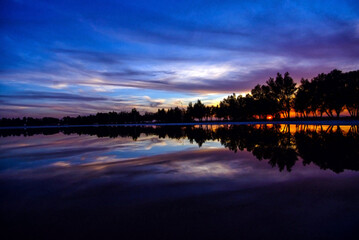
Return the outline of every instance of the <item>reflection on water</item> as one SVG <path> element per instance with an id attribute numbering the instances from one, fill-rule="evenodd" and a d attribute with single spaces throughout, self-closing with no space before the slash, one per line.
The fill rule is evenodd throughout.
<path id="1" fill-rule="evenodd" d="M 358 233 L 359 215 L 359 135 L 357 126 L 252 125 L 247 126 L 227 126 L 105 127 L 0 130 L 0 166 L 1 214 L 9 232 L 15 232 L 14 237 L 33 236 L 34 239 L 60 237 L 80 238 L 112 236 L 127 238 L 152 236 L 157 239 L 192 238 L 237 239 L 241 237 L 248 239 L 269 238 L 285 238 L 296 239 L 311 238 L 322 239 L 353 238 Z"/>
<path id="2" fill-rule="evenodd" d="M 244 151 L 250 152 L 259 160 L 267 159 L 271 166 L 278 167 L 280 171 L 285 170 L 290 171 L 300 157 L 305 165 L 313 163 L 324 169 L 329 169 L 338 173 L 346 170 L 359 170 L 359 139 L 358 126 L 325 126 L 283 125 L 252 125 L 246 126 L 234 125 L 232 126 L 191 126 L 181 127 L 177 126 L 157 127 L 108 127 L 74 128 L 32 129 L 1 130 L 1 137 L 19 136 L 32 137 L 28 138 L 3 139 L 2 149 L 4 150 L 0 156 L 4 159 L 3 163 L 10 159 L 9 165 L 15 165 L 20 164 L 14 158 L 20 159 L 37 160 L 46 159 L 50 161 L 54 159 L 62 159 L 67 160 L 66 164 L 115 161 L 130 159 L 144 155 L 154 155 L 197 148 L 191 144 L 195 143 L 203 150 L 209 148 L 220 148 L 220 144 L 233 152 Z M 93 138 L 94 135 L 102 139 Z M 74 158 L 69 161 L 68 157 Z M 77 138 L 76 134 L 82 136 Z M 60 132 L 66 135 L 59 135 Z"/>

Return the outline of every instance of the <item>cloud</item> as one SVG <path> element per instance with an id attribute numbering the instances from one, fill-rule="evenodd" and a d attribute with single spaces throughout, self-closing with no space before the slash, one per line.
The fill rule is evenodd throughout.
<path id="1" fill-rule="evenodd" d="M 80 60 L 84 62 L 90 62 L 102 64 L 116 64 L 120 65 L 125 63 L 129 61 L 132 62 L 154 61 L 175 62 L 186 62 L 201 61 L 202 57 L 200 56 L 192 55 L 188 53 L 184 54 L 177 52 L 174 54 L 165 54 L 157 52 L 144 53 L 138 52 L 132 53 L 134 52 L 118 52 L 110 51 L 112 52 L 85 49 L 87 50 L 82 50 L 71 48 L 54 48 L 48 50 L 58 55 L 61 60 L 61 57 L 66 57 L 70 59 L 75 59 Z"/>
<path id="2" fill-rule="evenodd" d="M 53 100 L 72 101 L 103 101 L 108 99 L 109 98 L 100 97 L 88 96 L 84 96 L 73 94 L 58 92 L 44 92 L 28 91 L 24 91 L 22 92 L 17 92 L 10 95 L 0 95 L 0 99 L 9 99 L 14 97 L 18 99 L 29 100 Z"/>
<path id="3" fill-rule="evenodd" d="M 148 96 L 144 96 L 143 98 L 147 101 L 150 107 L 155 108 L 159 107 L 166 101 L 163 99 L 152 99 Z"/>
<path id="4" fill-rule="evenodd" d="M 172 75 L 176 73 L 173 71 L 168 71 L 164 70 L 160 71 L 146 71 L 130 69 L 124 69 L 123 71 L 119 72 L 100 72 L 96 73 L 106 77 L 122 77 L 141 76 L 145 76 L 154 77 L 160 75 Z"/>
<path id="5" fill-rule="evenodd" d="M 325 5 L 320 1 L 209 1 L 204 5 L 203 1 L 145 1 L 140 3 L 131 1 L 109 1 L 105 4 L 95 0 L 90 5 L 85 1 L 64 1 L 50 2 L 41 1 L 36 3 L 7 1 L 2 7 L 0 48 L 3 53 L 0 70 L 0 80 L 6 91 L 1 89 L 0 97 L 3 114 L 42 114 L 47 112 L 58 115 L 122 109 L 138 107 L 145 111 L 173 105 L 172 99 L 179 99 L 186 105 L 186 99 L 200 98 L 210 94 L 226 94 L 247 92 L 257 84 L 261 84 L 277 73 L 289 71 L 297 82 L 301 77 L 310 78 L 321 72 L 328 72 L 336 67 L 345 71 L 357 69 L 359 62 L 358 14 L 359 4 L 355 1 L 327 1 Z"/>
<path id="6" fill-rule="evenodd" d="M 108 53 L 98 52 L 85 50 L 65 49 L 53 49 L 51 50 L 55 53 L 69 55 L 77 59 L 82 60 L 89 61 L 97 63 L 109 64 L 113 64 L 120 63 L 120 61 L 121 55 Z"/>

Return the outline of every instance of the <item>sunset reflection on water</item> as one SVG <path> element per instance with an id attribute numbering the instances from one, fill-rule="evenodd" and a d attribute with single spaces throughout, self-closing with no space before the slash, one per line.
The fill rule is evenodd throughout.
<path id="1" fill-rule="evenodd" d="M 177 237 L 188 237 L 189 231 L 179 231 L 196 225 L 197 229 L 190 232 L 198 237 L 219 237 L 226 233 L 228 238 L 244 237 L 250 235 L 254 238 L 271 234 L 276 237 L 292 237 L 293 232 L 298 233 L 294 239 L 310 236 L 313 232 L 327 238 L 342 236 L 349 238 L 358 230 L 354 226 L 359 224 L 359 208 L 357 203 L 359 199 L 358 128 L 354 126 L 313 126 L 279 125 L 227 126 L 216 126 L 136 128 L 67 129 L 49 132 L 39 130 L 31 132 L 1 133 L 1 163 L 0 176 L 2 196 L 1 201 L 1 212 L 9 231 L 22 227 L 19 236 L 33 234 L 42 237 L 58 228 L 67 228 L 60 236 L 100 236 L 106 231 L 143 237 L 149 234 L 158 238 Z M 255 230 L 251 227 L 257 222 L 265 221 L 268 226 Z M 80 231 L 84 224 L 90 224 L 93 228 L 86 232 Z M 212 227 L 211 233 L 201 231 L 204 226 Z M 334 224 L 340 224 L 340 229 L 328 228 Z M 238 223 L 245 228 L 236 228 Z M 35 227 L 46 226 L 46 230 Z M 315 231 L 311 228 L 317 224 Z M 136 232 L 137 227 L 143 230 Z M 158 225 L 165 227 L 158 229 Z"/>

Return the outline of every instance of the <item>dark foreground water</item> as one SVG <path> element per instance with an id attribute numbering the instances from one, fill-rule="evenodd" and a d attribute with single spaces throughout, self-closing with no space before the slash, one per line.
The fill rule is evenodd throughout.
<path id="1" fill-rule="evenodd" d="M 11 130 L 0 130 L 0 191 L 1 239 L 165 239 L 357 239 L 359 232 L 359 135 L 357 126 L 337 126 L 253 125 L 241 126 L 129 127 L 111 127 Z"/>

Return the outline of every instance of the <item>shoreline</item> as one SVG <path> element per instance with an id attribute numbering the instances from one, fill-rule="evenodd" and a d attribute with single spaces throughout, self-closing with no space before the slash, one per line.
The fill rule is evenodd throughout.
<path id="1" fill-rule="evenodd" d="M 194 122 L 182 123 L 138 123 L 116 124 L 98 124 L 76 125 L 59 125 L 37 126 L 8 126 L 0 127 L 0 130 L 4 129 L 26 129 L 47 128 L 61 128 L 84 127 L 120 127 L 153 126 L 184 126 L 207 125 L 252 125 L 261 124 L 259 125 L 268 124 L 279 124 L 302 125 L 337 125 L 348 126 L 359 125 L 359 120 L 303 120 L 282 120 L 280 121 L 250 121 L 240 122 L 232 121 L 228 122 L 214 121 Z"/>

